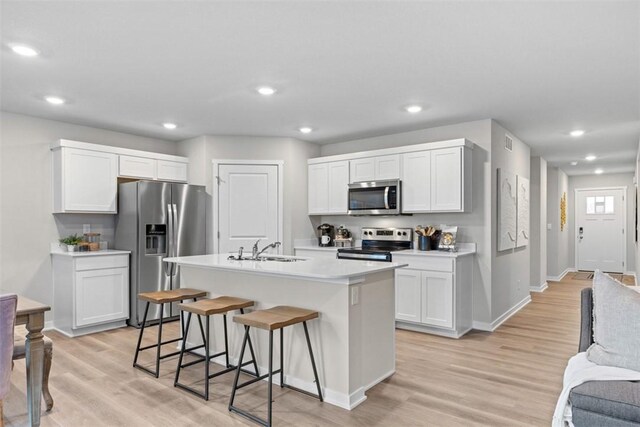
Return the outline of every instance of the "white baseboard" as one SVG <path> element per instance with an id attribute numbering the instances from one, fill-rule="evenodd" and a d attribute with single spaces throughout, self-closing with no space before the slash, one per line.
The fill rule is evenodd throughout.
<path id="1" fill-rule="evenodd" d="M 547 276 L 547 281 L 561 281 L 567 273 L 574 272 L 577 271 L 573 268 L 567 268 L 558 276 Z"/>
<path id="2" fill-rule="evenodd" d="M 536 292 L 540 293 L 545 291 L 548 287 L 548 283 L 545 281 L 539 285 L 535 286 L 536 285 L 531 285 L 529 289 L 531 293 L 532 292 Z"/>
<path id="3" fill-rule="evenodd" d="M 44 326 L 43 331 L 52 330 L 56 329 L 55 328 L 52 320 L 48 321 L 45 321 L 45 322 Z"/>
<path id="4" fill-rule="evenodd" d="M 473 324 L 473 329 L 492 332 L 496 330 L 497 328 L 531 301 L 531 296 L 527 295 L 525 298 L 516 304 L 491 323 L 474 321 Z"/>

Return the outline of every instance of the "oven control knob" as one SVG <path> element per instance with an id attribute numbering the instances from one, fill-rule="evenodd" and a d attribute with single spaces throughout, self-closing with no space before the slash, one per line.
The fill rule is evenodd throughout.
<path id="1" fill-rule="evenodd" d="M 398 230 L 397 235 L 400 236 L 401 234 L 400 230 L 399 232 Z"/>
<path id="2" fill-rule="evenodd" d="M 405 236 L 408 234 L 405 232 L 403 232 L 402 235 Z"/>

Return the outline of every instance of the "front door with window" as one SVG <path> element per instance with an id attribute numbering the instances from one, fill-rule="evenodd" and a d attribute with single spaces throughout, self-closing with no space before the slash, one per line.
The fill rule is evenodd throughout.
<path id="1" fill-rule="evenodd" d="M 595 189 L 593 190 L 576 190 L 576 247 L 577 269 L 593 271 L 597 269 L 608 272 L 617 272 L 621 273 L 625 271 L 624 263 L 626 239 L 625 220 L 625 211 L 626 207 L 624 197 L 625 189 Z"/>

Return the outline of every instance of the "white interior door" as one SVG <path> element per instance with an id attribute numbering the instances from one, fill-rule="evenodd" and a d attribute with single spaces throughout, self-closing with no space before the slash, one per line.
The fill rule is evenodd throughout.
<path id="1" fill-rule="evenodd" d="M 279 208 L 279 165 L 267 164 L 226 164 L 222 163 L 218 165 L 217 177 L 218 194 L 217 205 L 218 217 L 213 220 L 217 221 L 218 237 L 217 253 L 223 253 L 236 252 L 240 246 L 244 247 L 246 253 L 250 253 L 253 245 L 257 239 L 262 239 L 260 247 L 279 240 L 281 234 Z"/>
<path id="2" fill-rule="evenodd" d="M 609 272 L 625 272 L 624 262 L 626 238 L 625 221 L 626 206 L 624 198 L 625 189 L 595 189 L 593 190 L 576 190 L 576 247 L 577 269 L 592 271 L 598 269 Z"/>

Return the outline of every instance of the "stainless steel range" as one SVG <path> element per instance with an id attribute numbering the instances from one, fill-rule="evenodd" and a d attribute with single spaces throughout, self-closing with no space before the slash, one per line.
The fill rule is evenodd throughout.
<path id="1" fill-rule="evenodd" d="M 397 251 L 404 250 L 412 248 L 413 232 L 412 228 L 362 228 L 362 246 L 355 248 L 342 248 L 338 249 L 337 258 L 342 259 L 362 260 L 392 262 L 392 252 Z"/>

